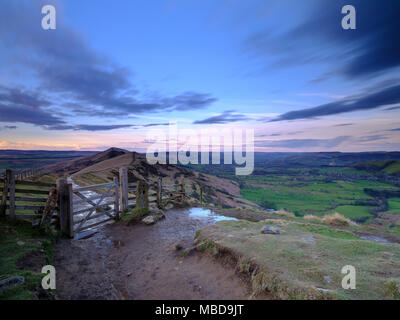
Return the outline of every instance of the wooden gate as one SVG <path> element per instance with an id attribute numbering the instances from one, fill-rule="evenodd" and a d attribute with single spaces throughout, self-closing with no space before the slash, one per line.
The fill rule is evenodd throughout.
<path id="1" fill-rule="evenodd" d="M 119 219 L 120 215 L 119 198 L 119 182 L 115 176 L 114 182 L 109 183 L 73 188 L 71 184 L 64 179 L 58 179 L 58 185 L 60 204 L 60 226 L 62 231 L 71 237 L 75 234 L 115 219 Z M 88 191 L 92 192 L 88 195 Z"/>
<path id="2" fill-rule="evenodd" d="M 79 187 L 72 190 L 74 195 L 80 200 L 72 202 L 75 209 L 80 205 L 85 205 L 88 207 L 78 210 L 74 209 L 73 216 L 83 215 L 83 217 L 77 219 L 73 219 L 74 233 L 81 232 L 114 219 L 119 219 L 119 182 L 115 179 L 113 183 L 95 185 L 84 187 Z M 95 191 L 99 192 L 93 196 L 85 196 L 83 192 L 90 191 Z M 98 220 L 93 223 L 88 223 L 96 218 Z"/>

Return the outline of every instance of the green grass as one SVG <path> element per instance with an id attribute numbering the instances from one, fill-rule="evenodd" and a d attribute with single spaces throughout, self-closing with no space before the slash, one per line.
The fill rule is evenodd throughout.
<path id="1" fill-rule="evenodd" d="M 389 174 L 399 174 L 400 172 L 400 161 L 395 161 L 386 167 L 383 171 Z"/>
<path id="2" fill-rule="evenodd" d="M 388 200 L 388 211 L 386 213 L 396 214 L 400 214 L 400 198 L 391 198 L 389 199 Z"/>
<path id="3" fill-rule="evenodd" d="M 123 212 L 121 216 L 121 220 L 126 224 L 128 225 L 132 223 L 140 221 L 142 218 L 150 212 L 149 209 L 145 208 L 141 209 L 135 209 L 137 208 Z"/>
<path id="4" fill-rule="evenodd" d="M 355 165 L 355 167 L 363 170 L 378 171 L 382 171 L 388 174 L 400 174 L 400 160 L 386 160 L 384 161 L 372 161 L 359 163 Z"/>
<path id="5" fill-rule="evenodd" d="M 280 176 L 273 179 L 269 177 L 258 178 L 258 184 L 254 187 L 249 187 L 250 183 L 248 183 L 241 189 L 243 197 L 260 205 L 267 203 L 267 206 L 273 204 L 278 209 L 284 209 L 295 213 L 299 215 L 311 214 L 318 215 L 324 215 L 338 212 L 352 219 L 358 219 L 372 216 L 369 210 L 371 205 L 364 205 L 362 203 L 373 202 L 374 198 L 368 195 L 364 191 L 365 188 L 371 188 L 383 190 L 396 190 L 396 187 L 389 184 L 374 181 L 364 180 L 357 180 L 353 182 L 337 180 L 328 182 L 316 179 L 311 179 L 299 181 L 301 177 L 294 181 L 294 177 Z M 249 178 L 250 182 L 255 178 Z"/>
<path id="6" fill-rule="evenodd" d="M 255 292 L 266 290 L 271 295 L 275 298 L 288 299 L 319 299 L 323 298 L 346 299 L 395 299 L 399 297 L 398 289 L 400 284 L 400 248 L 398 244 L 377 243 L 363 240 L 349 231 L 335 228 L 328 226 L 295 222 L 271 220 L 260 222 L 242 221 L 221 221 L 212 226 L 204 228 L 197 233 L 200 248 L 217 257 L 228 255 L 236 260 L 239 270 L 251 270 L 249 275 Z M 342 277 L 341 270 L 344 265 L 353 265 L 356 269 L 356 290 L 344 290 L 341 286 Z M 282 232 L 278 235 L 269 235 L 261 234 L 260 230 L 267 224 L 276 224 Z M 326 295 L 317 288 L 329 290 Z M 331 278 L 330 282 L 325 281 L 326 277 Z M 311 237 L 312 241 L 305 241 Z"/>
<path id="7" fill-rule="evenodd" d="M 373 217 L 373 216 L 370 212 L 368 207 L 364 206 L 343 205 L 336 208 L 330 212 L 332 214 L 336 212 L 337 212 L 350 219 L 355 220 L 362 218 L 369 217 Z"/>
<path id="8" fill-rule="evenodd" d="M 52 244 L 53 238 L 41 230 L 32 228 L 29 223 L 22 221 L 10 221 L 2 219 L 0 222 L 0 280 L 15 275 L 21 276 L 25 277 L 25 285 L 15 287 L 7 290 L 0 294 L 0 300 L 10 299 L 12 300 L 29 299 L 33 299 L 37 298 L 36 293 L 36 288 L 41 286 L 41 280 L 44 275 L 32 270 L 20 270 L 17 265 L 19 260 L 29 254 L 41 252 L 45 257 L 47 261 L 46 263 L 51 264 L 52 254 Z M 23 247 L 17 244 L 18 240 L 24 242 Z"/>

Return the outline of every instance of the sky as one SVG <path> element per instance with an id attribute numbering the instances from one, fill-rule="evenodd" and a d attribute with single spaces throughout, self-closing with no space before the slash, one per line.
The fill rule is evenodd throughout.
<path id="1" fill-rule="evenodd" d="M 343 151 L 341 152 L 400 151 L 400 2 L 396 0 L 301 0 L 240 1 L 236 0 L 151 0 L 147 1 L 131 0 L 66 1 L 43 0 L 2 0 L 0 4 L 0 149 L 61 150 L 103 150 L 113 146 L 143 152 L 148 146 L 147 132 L 152 129 L 167 130 L 169 123 L 177 123 L 179 128 L 192 130 L 255 129 L 255 151 L 282 152 Z M 356 30 L 343 30 L 341 8 L 349 3 L 356 8 Z M 51 4 L 56 8 L 56 30 L 42 29 L 42 6 Z"/>

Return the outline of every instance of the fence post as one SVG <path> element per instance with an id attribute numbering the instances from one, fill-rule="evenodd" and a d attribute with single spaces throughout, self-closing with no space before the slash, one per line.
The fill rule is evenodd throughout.
<path id="1" fill-rule="evenodd" d="M 157 203 L 157 207 L 160 208 L 161 208 L 162 202 L 162 178 L 160 177 L 158 177 L 158 181 L 154 184 L 156 184 L 156 191 Z"/>
<path id="2" fill-rule="evenodd" d="M 115 184 L 114 191 L 114 210 L 116 219 L 119 220 L 120 218 L 120 209 L 119 204 L 120 200 L 119 195 L 119 184 L 118 177 L 115 176 L 113 180 L 116 185 Z"/>
<path id="3" fill-rule="evenodd" d="M 69 235 L 72 239 L 74 236 L 74 232 L 73 225 L 74 227 L 73 218 L 73 189 L 72 184 L 67 184 L 68 198 L 68 223 Z"/>
<path id="4" fill-rule="evenodd" d="M 9 171 L 9 195 L 9 214 L 12 219 L 13 219 L 17 218 L 15 216 L 15 175 L 14 171 L 10 170 Z"/>
<path id="5" fill-rule="evenodd" d="M 9 178 L 8 170 L 7 169 L 4 175 L 4 178 L 3 191 L 1 204 L 0 211 L 0 215 L 1 217 L 5 217 L 6 213 L 7 199 L 9 187 L 9 182 L 8 184 Z"/>
<path id="6" fill-rule="evenodd" d="M 60 228 L 62 233 L 69 235 L 67 236 L 74 237 L 73 226 L 73 205 L 72 203 L 73 199 L 72 184 L 68 184 L 66 179 L 60 178 L 57 182 L 59 201 L 60 219 Z"/>
<path id="7" fill-rule="evenodd" d="M 119 198 L 120 204 L 120 209 L 121 211 L 125 211 L 128 207 L 128 179 L 127 168 L 123 167 L 119 169 L 119 181 L 120 187 L 119 185 L 120 191 L 119 189 L 120 194 Z"/>
<path id="8" fill-rule="evenodd" d="M 141 180 L 138 180 L 136 194 L 136 209 L 148 209 L 149 205 L 148 192 L 148 184 L 140 181 Z"/>
<path id="9" fill-rule="evenodd" d="M 181 199 L 181 203 L 183 203 L 185 198 L 184 182 L 184 177 L 182 174 L 180 177 L 180 188 L 179 192 L 180 190 Z"/>

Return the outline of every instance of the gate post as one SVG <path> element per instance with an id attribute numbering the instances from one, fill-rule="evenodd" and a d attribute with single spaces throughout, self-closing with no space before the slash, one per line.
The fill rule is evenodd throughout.
<path id="1" fill-rule="evenodd" d="M 74 237 L 73 224 L 73 197 L 72 184 L 68 184 L 66 179 L 61 178 L 57 180 L 57 184 L 59 200 L 60 222 L 60 228 L 62 232 L 72 238 Z"/>
<path id="2" fill-rule="evenodd" d="M 136 209 L 148 209 L 149 205 L 148 192 L 148 184 L 139 180 L 138 180 L 137 184 L 136 197 Z"/>
<path id="3" fill-rule="evenodd" d="M 119 195 L 119 184 L 118 177 L 115 176 L 113 182 L 114 180 L 115 185 L 114 190 L 114 210 L 116 219 L 119 220 L 120 218 L 120 209 L 119 204 L 120 200 Z"/>
<path id="4" fill-rule="evenodd" d="M 14 171 L 10 170 L 7 170 L 8 172 L 9 193 L 9 214 L 12 219 L 15 219 L 15 175 Z"/>
<path id="5" fill-rule="evenodd" d="M 128 178 L 127 169 L 128 168 L 124 167 L 119 169 L 119 181 L 120 187 L 119 185 L 120 197 L 119 195 L 120 206 L 119 206 L 121 211 L 125 211 L 128 207 Z"/>
<path id="6" fill-rule="evenodd" d="M 159 177 L 157 182 L 155 183 L 156 187 L 157 206 L 159 208 L 161 208 L 162 202 L 162 179 L 163 178 Z"/>
<path id="7" fill-rule="evenodd" d="M 184 182 L 184 177 L 182 174 L 180 177 L 180 188 L 179 192 L 180 190 L 181 199 L 181 203 L 183 203 L 185 198 Z"/>
<path id="8" fill-rule="evenodd" d="M 9 187 L 9 176 L 8 171 L 7 169 L 4 175 L 4 181 L 3 188 L 2 199 L 0 209 L 0 216 L 5 218 L 6 214 L 7 199 Z"/>

